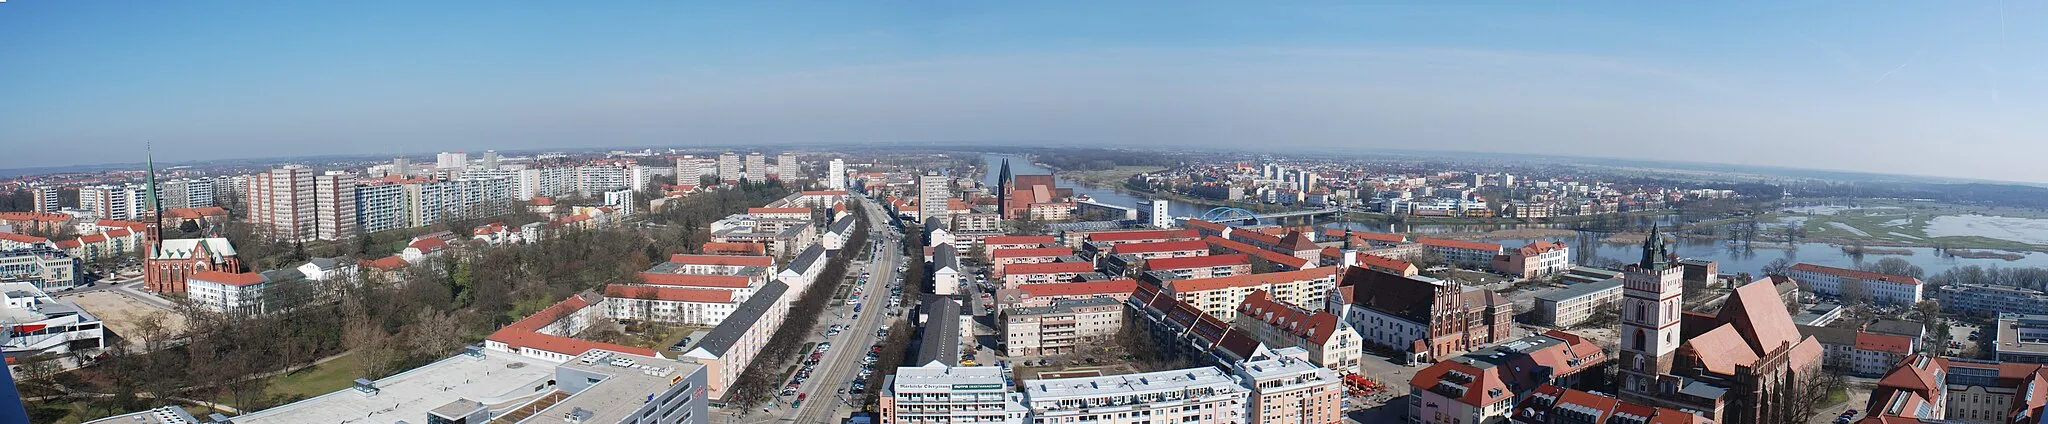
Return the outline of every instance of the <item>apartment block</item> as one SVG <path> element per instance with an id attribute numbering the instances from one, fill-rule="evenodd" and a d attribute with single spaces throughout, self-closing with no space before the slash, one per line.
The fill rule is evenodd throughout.
<path id="1" fill-rule="evenodd" d="M 1114 298 L 1105 296 L 1085 299 L 1056 300 L 1046 307 L 1013 308 L 1002 311 L 1003 316 L 1001 320 L 1005 350 L 1010 357 L 1079 353 L 1082 347 L 1100 342 L 1122 330 L 1125 310 L 1121 302 Z"/>
<path id="2" fill-rule="evenodd" d="M 1786 271 L 1789 276 L 1801 284 L 1801 288 L 1817 295 L 1839 297 L 1861 297 L 1877 303 L 1896 305 L 1913 305 L 1923 299 L 1922 280 L 1907 276 L 1890 275 L 1858 270 L 1823 266 L 1799 262 Z"/>

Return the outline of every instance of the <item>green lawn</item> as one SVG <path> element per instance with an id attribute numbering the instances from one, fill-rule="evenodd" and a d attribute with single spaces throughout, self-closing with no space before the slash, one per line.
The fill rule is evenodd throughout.
<path id="1" fill-rule="evenodd" d="M 1823 406 L 1831 406 L 1840 404 L 1848 401 L 1849 397 L 1845 387 L 1841 388 L 1836 388 L 1830 391 L 1827 398 L 1822 403 Z"/>
<path id="2" fill-rule="evenodd" d="M 355 379 L 363 377 L 359 361 L 354 358 L 355 353 L 351 352 L 343 356 L 316 366 L 293 373 L 271 377 L 267 390 L 267 394 L 293 397 L 312 397 L 350 387 Z"/>

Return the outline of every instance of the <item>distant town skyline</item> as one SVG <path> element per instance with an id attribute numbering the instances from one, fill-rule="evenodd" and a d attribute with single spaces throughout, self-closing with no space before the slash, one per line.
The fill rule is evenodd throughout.
<path id="1" fill-rule="evenodd" d="M 1063 3 L 932 5 L 617 2 L 570 7 L 540 2 L 154 3 L 128 4 L 17 0 L 0 7 L 0 161 L 0 169 L 135 162 L 144 143 L 155 143 L 159 161 L 649 145 L 958 141 L 967 144 L 1055 142 L 1150 148 L 1184 146 L 1249 149 L 1424 149 L 1702 162 L 2031 182 L 2048 181 L 2048 171 L 2031 164 L 2048 124 L 2036 116 L 2048 95 L 2048 63 L 2034 53 L 2048 47 L 2048 5 L 2013 3 L 1757 4 L 1401 5 L 1314 5 L 1259 7 L 1220 3 Z"/>

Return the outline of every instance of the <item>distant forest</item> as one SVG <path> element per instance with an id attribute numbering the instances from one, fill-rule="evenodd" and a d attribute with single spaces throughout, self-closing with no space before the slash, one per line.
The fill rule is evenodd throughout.
<path id="1" fill-rule="evenodd" d="M 1821 183 L 1790 186 L 1790 190 L 1795 196 L 1804 197 L 1892 198 L 1913 199 L 1926 199 L 1950 203 L 1983 204 L 2028 208 L 2048 208 L 2048 188 L 2011 184 L 1989 184 L 1983 183 L 1949 184 L 1886 182 L 1859 182 L 1855 183 Z"/>
<path id="2" fill-rule="evenodd" d="M 1177 156 L 1163 155 L 1158 152 L 1148 152 L 1092 148 L 1020 148 L 1008 153 L 1019 153 L 1036 155 L 1036 160 L 1063 171 L 1084 171 L 1109 170 L 1119 166 L 1150 166 L 1169 167 L 1181 165 L 1181 160 Z"/>

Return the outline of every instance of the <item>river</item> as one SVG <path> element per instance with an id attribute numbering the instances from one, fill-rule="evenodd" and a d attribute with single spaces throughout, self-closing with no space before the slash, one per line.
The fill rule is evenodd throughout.
<path id="1" fill-rule="evenodd" d="M 1723 241 L 1679 239 L 1671 248 L 1682 257 L 1717 261 L 1723 273 L 1758 272 L 1773 260 L 1781 257 L 1795 263 L 1801 262 L 1852 269 L 1861 263 L 1873 262 L 1886 257 L 1898 257 L 1921 267 L 1930 276 L 1954 267 L 1970 265 L 2009 267 L 2048 267 L 2048 253 L 2028 252 L 2019 260 L 1957 258 L 1940 256 L 1931 248 L 1907 248 L 1913 255 L 1864 255 L 1860 259 L 1844 253 L 1838 247 L 1822 243 L 1798 243 L 1791 249 L 1745 249 L 1727 246 Z M 1562 241 L 1572 247 L 1574 264 L 1590 265 L 1610 260 L 1627 263 L 1640 259 L 1640 246 L 1633 243 L 1606 243 L 1599 241 L 1606 236 L 1600 233 L 1580 233 L 1582 235 L 1543 239 L 1491 240 L 1512 249 L 1536 241 Z M 1481 224 L 1477 225 L 1421 224 L 1375 224 L 1347 222 L 1323 225 L 1334 228 L 1349 227 L 1361 231 L 1425 234 L 1486 231 L 1522 228 L 1563 228 L 1562 224 Z M 1073 188 L 1076 194 L 1086 194 L 1096 202 L 1135 208 L 1140 198 L 1116 188 L 1089 185 L 1058 177 L 1059 186 Z M 1021 157 L 989 154 L 983 156 L 988 170 L 982 182 L 993 187 L 1002 158 L 1010 158 L 1012 175 L 1047 174 L 1052 172 Z M 1212 206 L 1175 202 L 1169 205 L 1170 214 L 1183 217 L 1199 217 Z M 1636 218 L 1670 226 L 1674 216 Z"/>

